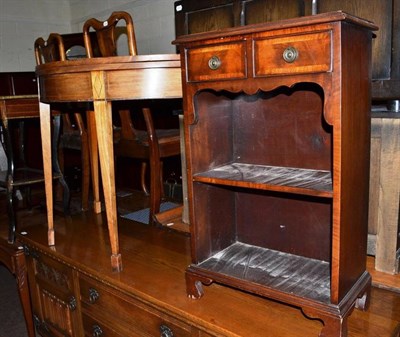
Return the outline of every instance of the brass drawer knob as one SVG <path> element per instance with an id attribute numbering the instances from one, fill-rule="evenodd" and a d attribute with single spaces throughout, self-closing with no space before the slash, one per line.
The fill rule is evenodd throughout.
<path id="1" fill-rule="evenodd" d="M 213 56 L 209 59 L 208 64 L 209 68 L 212 70 L 216 70 L 220 67 L 222 63 L 219 57 L 217 56 Z"/>
<path id="2" fill-rule="evenodd" d="M 171 329 L 166 325 L 162 324 L 161 326 L 160 324 L 160 337 L 174 337 L 174 335 Z"/>
<path id="3" fill-rule="evenodd" d="M 297 49 L 293 47 L 290 46 L 285 49 L 283 53 L 283 57 L 284 61 L 288 63 L 292 63 L 297 59 L 299 54 Z"/>
<path id="4" fill-rule="evenodd" d="M 97 290 L 93 288 L 89 288 L 89 301 L 92 305 L 93 304 L 98 300 L 100 295 L 99 294 Z"/>

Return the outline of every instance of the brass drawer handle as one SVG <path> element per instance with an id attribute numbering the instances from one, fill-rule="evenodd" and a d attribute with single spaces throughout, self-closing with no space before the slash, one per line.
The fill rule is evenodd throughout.
<path id="1" fill-rule="evenodd" d="M 297 49 L 295 47 L 291 47 L 291 46 L 285 49 L 283 53 L 283 57 L 284 61 L 288 63 L 292 63 L 297 59 L 299 54 Z"/>
<path id="2" fill-rule="evenodd" d="M 160 324 L 160 337 L 174 337 L 173 331 L 166 325 L 162 324 L 161 326 Z"/>
<path id="3" fill-rule="evenodd" d="M 222 63 L 219 57 L 217 56 L 213 56 L 209 59 L 208 64 L 209 68 L 212 70 L 216 70 L 220 67 Z"/>
<path id="4" fill-rule="evenodd" d="M 68 302 L 68 308 L 72 311 L 76 310 L 77 306 L 77 302 L 75 297 L 73 296 L 71 296 Z"/>
<path id="5" fill-rule="evenodd" d="M 89 301 L 92 305 L 93 304 L 98 300 L 100 296 L 97 290 L 93 288 L 89 288 Z"/>

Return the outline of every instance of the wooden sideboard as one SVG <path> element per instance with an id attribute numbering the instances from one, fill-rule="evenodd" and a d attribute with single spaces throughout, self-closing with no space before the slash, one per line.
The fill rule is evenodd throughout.
<path id="1" fill-rule="evenodd" d="M 299 309 L 216 284 L 205 289 L 206 294 L 200 301 L 187 298 L 185 283 L 185 270 L 190 261 L 190 237 L 167 229 L 160 229 L 119 218 L 121 252 L 124 257 L 124 270 L 119 273 L 112 273 L 109 263 L 110 249 L 105 216 L 86 212 L 69 218 L 56 218 L 56 247 L 49 247 L 47 243 L 47 228 L 43 221 L 33 220 L 31 225 L 24 230 L 28 233 L 17 237 L 25 247 L 33 310 L 38 336 L 68 336 L 169 337 L 244 337 L 272 336 L 277 337 L 317 337 L 323 325 L 319 320 L 307 320 Z M 391 301 L 382 290 L 373 289 L 370 312 L 355 311 L 349 318 L 349 336 L 354 337 L 377 336 L 392 337 L 398 322 L 398 314 L 386 311 L 391 307 L 384 304 Z"/>

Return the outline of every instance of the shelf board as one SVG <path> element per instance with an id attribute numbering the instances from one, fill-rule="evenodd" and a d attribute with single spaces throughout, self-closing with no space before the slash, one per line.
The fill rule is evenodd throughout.
<path id="1" fill-rule="evenodd" d="M 330 171 L 285 167 L 269 166 L 238 163 L 232 163 L 214 168 L 208 171 L 193 175 L 193 181 L 215 184 L 240 187 L 293 193 L 323 197 L 332 197 L 332 176 Z"/>
<path id="2" fill-rule="evenodd" d="M 328 262 L 304 257 L 238 242 L 237 242 L 197 265 L 196 267 L 213 273 L 213 275 L 226 275 L 229 279 L 233 278 L 261 286 L 267 290 L 278 291 L 304 298 L 315 300 L 324 303 L 330 303 L 330 266 Z"/>

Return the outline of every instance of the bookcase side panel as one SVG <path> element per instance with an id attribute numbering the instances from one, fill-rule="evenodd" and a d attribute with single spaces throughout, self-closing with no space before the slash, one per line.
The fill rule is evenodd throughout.
<path id="1" fill-rule="evenodd" d="M 334 189 L 341 192 L 337 196 L 337 200 L 340 204 L 340 213 L 333 216 L 341 217 L 335 230 L 335 236 L 339 234 L 340 245 L 339 256 L 339 283 L 338 288 L 339 300 L 344 297 L 359 278 L 365 271 L 365 260 L 367 240 L 369 181 L 370 142 L 370 98 L 371 68 L 369 62 L 364 61 L 371 58 L 371 32 L 347 23 L 342 23 L 342 49 L 341 63 L 342 69 L 341 122 L 340 129 L 341 137 L 340 160 L 340 182 L 334 182 Z"/>

